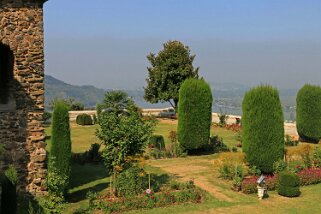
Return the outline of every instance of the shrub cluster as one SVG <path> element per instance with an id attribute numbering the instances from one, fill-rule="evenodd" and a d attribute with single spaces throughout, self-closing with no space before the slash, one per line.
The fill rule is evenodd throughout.
<path id="1" fill-rule="evenodd" d="M 299 190 L 300 184 L 300 180 L 299 176 L 295 173 L 286 171 L 282 172 L 281 172 L 278 177 L 278 194 L 283 196 L 290 197 L 296 197 L 300 195 L 300 188 Z"/>
<path id="2" fill-rule="evenodd" d="M 116 198 L 108 197 L 108 195 L 104 195 L 90 194 L 88 198 L 89 198 L 89 202 L 90 208 L 96 210 L 100 210 L 105 213 L 121 213 L 127 211 L 141 209 L 151 209 L 161 207 L 165 207 L 170 206 L 187 203 L 201 203 L 204 196 L 203 191 L 195 187 L 181 190 L 173 190 L 164 192 L 156 193 L 151 192 L 144 195 L 140 195 L 133 197 L 120 198 Z"/>
<path id="3" fill-rule="evenodd" d="M 266 86 L 262 85 L 252 89 L 245 94 L 242 107 L 243 111 L 242 123 L 243 133 L 242 140 L 243 146 L 243 150 L 246 154 L 246 160 L 250 163 L 248 164 L 256 166 L 264 173 L 273 173 L 273 163 L 283 157 L 284 153 L 284 122 L 282 108 L 278 91 L 270 86 Z"/>
<path id="4" fill-rule="evenodd" d="M 254 177 L 246 178 L 244 179 L 241 184 L 241 188 L 243 193 L 249 194 L 256 193 L 257 191 L 257 179 L 260 177 L 258 176 L 252 176 Z M 277 176 L 266 176 L 265 178 L 265 182 L 267 186 L 267 189 L 271 191 L 276 189 L 277 188 L 278 178 Z"/>
<path id="5" fill-rule="evenodd" d="M 287 135 L 285 137 L 285 146 L 296 146 L 300 143 L 299 142 L 298 140 L 294 140 L 291 136 Z"/>
<path id="6" fill-rule="evenodd" d="M 297 103 L 296 113 L 297 115 L 296 123 L 299 136 L 304 141 L 316 143 L 320 140 L 321 136 L 321 87 L 307 84 L 301 88 L 298 93 L 296 101 Z"/>
<path id="7" fill-rule="evenodd" d="M 76 123 L 79 125 L 93 125 L 93 120 L 91 116 L 87 114 L 79 114 L 76 119 Z"/>
<path id="8" fill-rule="evenodd" d="M 182 157 L 186 156 L 186 154 L 182 149 L 177 141 L 177 132 L 175 131 L 170 131 L 168 138 L 170 141 L 165 145 L 163 142 L 163 137 L 161 136 L 157 136 L 159 142 L 161 143 L 154 143 L 150 144 L 146 151 L 148 156 L 154 158 L 154 159 L 165 158 Z M 152 142 L 157 140 L 155 139 Z M 157 144 L 156 145 L 156 146 L 153 145 Z M 162 148 L 164 149 L 159 149 Z"/>
<path id="9" fill-rule="evenodd" d="M 131 167 L 118 175 L 114 183 L 114 186 L 116 190 L 116 195 L 119 197 L 129 197 L 141 194 L 148 188 L 148 177 L 143 169 L 142 169 L 138 167 Z"/>
<path id="10" fill-rule="evenodd" d="M 160 150 L 164 150 L 165 148 L 165 144 L 164 137 L 161 135 L 152 135 L 150 139 L 149 140 L 148 144 L 149 148 L 156 148 Z"/>
<path id="11" fill-rule="evenodd" d="M 179 92 L 178 124 L 178 140 L 181 146 L 188 151 L 191 150 L 200 148 L 205 145 L 208 144 L 210 135 L 210 130 L 212 119 L 212 104 L 213 100 L 211 90 L 209 85 L 202 79 L 187 79 L 182 85 Z"/>

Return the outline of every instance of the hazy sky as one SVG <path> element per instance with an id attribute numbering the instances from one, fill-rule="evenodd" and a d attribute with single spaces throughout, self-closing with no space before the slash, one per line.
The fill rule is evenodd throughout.
<path id="1" fill-rule="evenodd" d="M 321 0 L 315 0 L 139 0 L 49 0 L 45 5 L 46 73 L 52 75 L 69 83 L 81 85 L 90 84 L 102 88 L 141 88 L 146 82 L 148 61 L 145 56 L 150 52 L 156 53 L 162 48 L 162 44 L 168 40 L 180 40 L 190 47 L 192 51 L 196 55 L 195 66 L 200 66 L 200 74 L 211 82 L 236 82 L 252 86 L 261 83 L 268 83 L 281 87 L 299 87 L 306 82 L 321 84 Z"/>

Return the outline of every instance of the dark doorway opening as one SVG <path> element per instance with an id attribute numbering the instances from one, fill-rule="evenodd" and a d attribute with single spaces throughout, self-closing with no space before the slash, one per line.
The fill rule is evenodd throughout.
<path id="1" fill-rule="evenodd" d="M 9 103 L 10 99 L 12 85 L 13 79 L 13 64 L 14 58 L 13 53 L 10 48 L 6 45 L 0 44 L 0 105 L 4 105 Z"/>

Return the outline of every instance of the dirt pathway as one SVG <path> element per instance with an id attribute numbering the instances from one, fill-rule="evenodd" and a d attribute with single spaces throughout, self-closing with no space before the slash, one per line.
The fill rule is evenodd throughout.
<path id="1" fill-rule="evenodd" d="M 206 191 L 212 195 L 212 196 L 221 201 L 225 201 L 230 202 L 233 200 L 229 197 L 223 193 L 217 188 L 211 184 L 205 176 L 198 173 L 209 171 L 209 168 L 205 166 L 200 166 L 200 164 L 209 164 L 212 162 L 202 160 L 198 160 L 196 161 L 191 161 L 194 163 L 186 163 L 186 162 L 181 165 L 179 164 L 174 164 L 160 163 L 160 161 L 154 162 L 156 161 L 150 161 L 149 164 L 155 167 L 159 167 L 160 168 L 168 173 L 172 174 L 177 177 L 179 181 L 186 182 L 192 180 L 194 181 L 195 185 Z M 170 161 L 164 160 L 165 163 L 165 161 L 169 162 Z"/>

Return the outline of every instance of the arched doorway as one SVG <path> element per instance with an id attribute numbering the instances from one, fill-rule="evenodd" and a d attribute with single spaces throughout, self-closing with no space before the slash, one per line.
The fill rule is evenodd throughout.
<path id="1" fill-rule="evenodd" d="M 0 43 L 0 111 L 9 110 L 13 110 L 14 106 L 13 87 L 13 76 L 14 60 L 14 56 L 12 51 L 9 46 Z"/>

